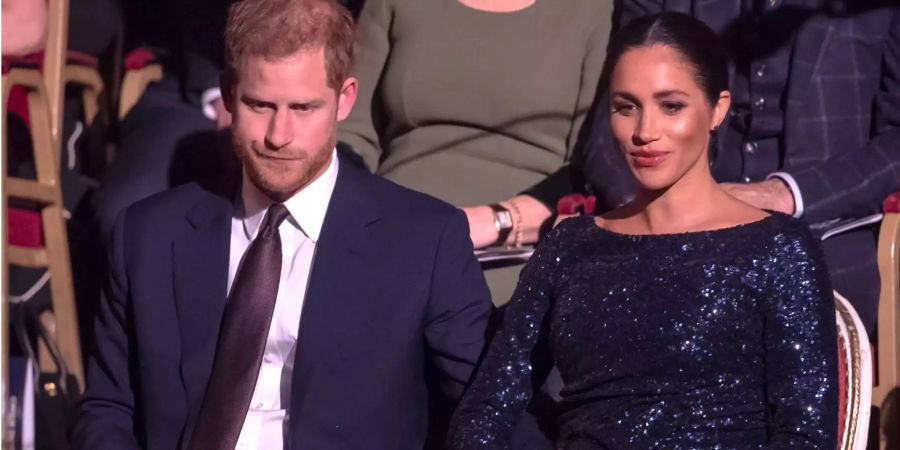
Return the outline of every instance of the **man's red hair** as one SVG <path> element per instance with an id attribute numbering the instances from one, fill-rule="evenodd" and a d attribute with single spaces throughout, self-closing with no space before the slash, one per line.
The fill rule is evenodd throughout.
<path id="1" fill-rule="evenodd" d="M 339 90 L 348 75 L 352 62 L 354 35 L 354 22 L 351 14 L 334 0 L 241 0 L 230 7 L 225 37 L 227 73 L 233 80 L 244 60 L 249 56 L 256 56 L 271 60 L 287 57 L 301 50 L 315 50 L 324 46 L 328 86 Z"/>

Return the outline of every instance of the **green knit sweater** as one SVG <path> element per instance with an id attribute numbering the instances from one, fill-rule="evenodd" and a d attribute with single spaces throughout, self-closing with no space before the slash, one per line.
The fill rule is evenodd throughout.
<path id="1" fill-rule="evenodd" d="M 472 9 L 454 0 L 368 0 L 360 16 L 353 73 L 360 81 L 359 98 L 349 118 L 340 125 L 339 139 L 354 148 L 373 171 L 404 186 L 433 195 L 460 207 L 507 199 L 541 180 L 564 164 L 572 154 L 581 126 L 594 99 L 605 54 L 612 9 L 612 0 L 540 0 L 526 9 L 508 13 L 495 13 Z"/>

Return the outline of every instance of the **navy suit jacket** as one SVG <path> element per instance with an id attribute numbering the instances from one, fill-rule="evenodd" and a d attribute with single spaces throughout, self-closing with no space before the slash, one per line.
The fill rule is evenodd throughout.
<path id="1" fill-rule="evenodd" d="M 286 442 L 292 449 L 422 449 L 429 429 L 429 386 L 439 386 L 452 399 L 459 399 L 482 351 L 486 323 L 491 307 L 489 294 L 469 238 L 466 218 L 461 211 L 425 195 L 402 188 L 359 169 L 343 159 L 317 246 L 299 327 Z M 191 183 L 149 198 L 127 209 L 116 225 L 111 250 L 111 274 L 96 326 L 96 349 L 89 361 L 87 386 L 74 436 L 76 449 L 177 449 L 189 441 L 210 375 L 226 297 L 232 211 L 236 182 L 218 189 Z"/>

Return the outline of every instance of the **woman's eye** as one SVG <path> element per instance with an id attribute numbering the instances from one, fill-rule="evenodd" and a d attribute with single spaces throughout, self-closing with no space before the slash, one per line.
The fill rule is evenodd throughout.
<path id="1" fill-rule="evenodd" d="M 621 114 L 625 116 L 629 116 L 633 114 L 636 109 L 636 105 L 628 103 L 622 103 L 620 104 L 615 104 L 613 107 L 613 112 Z"/>
<path id="2" fill-rule="evenodd" d="M 664 102 L 661 107 L 664 113 L 669 114 L 675 114 L 682 110 L 685 105 L 681 103 L 673 102 Z"/>

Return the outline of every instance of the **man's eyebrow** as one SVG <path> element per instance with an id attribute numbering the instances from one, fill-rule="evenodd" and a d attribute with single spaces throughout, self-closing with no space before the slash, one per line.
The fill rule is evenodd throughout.
<path id="1" fill-rule="evenodd" d="M 289 103 L 288 107 L 291 109 L 308 108 L 321 107 L 325 102 L 319 99 L 314 100 L 295 102 Z"/>
<path id="2" fill-rule="evenodd" d="M 274 103 L 265 101 L 251 96 L 246 94 L 242 94 L 240 98 L 241 101 L 246 104 L 257 104 L 261 105 L 268 106 L 274 105 Z"/>

